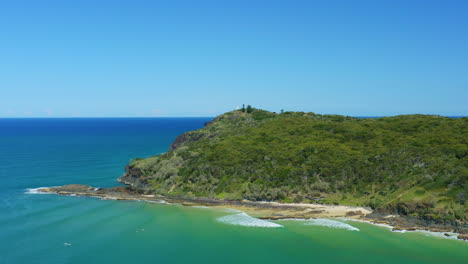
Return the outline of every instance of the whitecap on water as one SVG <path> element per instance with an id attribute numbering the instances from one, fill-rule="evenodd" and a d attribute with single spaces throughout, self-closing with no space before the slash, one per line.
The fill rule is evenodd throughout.
<path id="1" fill-rule="evenodd" d="M 281 225 L 264 220 L 259 219 L 252 217 L 247 214 L 243 212 L 239 213 L 238 213 L 221 217 L 217 219 L 218 221 L 226 224 L 253 227 L 282 227 L 282 225 Z"/>
<path id="2" fill-rule="evenodd" d="M 197 208 L 201 208 L 206 209 L 210 207 L 206 206 L 200 206 L 202 205 L 198 206 L 200 205 L 196 205 L 191 207 Z"/>
<path id="3" fill-rule="evenodd" d="M 349 224 L 334 220 L 328 219 L 311 219 L 307 221 L 306 220 L 305 225 L 325 226 L 326 227 L 341 229 L 344 229 L 352 231 L 359 231 L 359 229 L 350 225 Z"/>

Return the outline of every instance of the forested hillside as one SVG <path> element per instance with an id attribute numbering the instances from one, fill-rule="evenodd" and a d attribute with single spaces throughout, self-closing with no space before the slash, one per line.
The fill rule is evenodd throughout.
<path id="1" fill-rule="evenodd" d="M 168 195 L 186 195 L 233 200 L 240 199 L 292 202 L 337 204 L 369 206 L 379 210 L 437 220 L 467 220 L 468 162 L 468 118 L 452 118 L 424 115 L 411 115 L 364 119 L 341 116 L 298 112 L 287 112 L 279 114 L 256 109 L 245 109 L 226 113 L 217 117 L 202 129 L 186 133 L 178 137 L 167 153 L 146 159 L 137 159 L 130 165 L 121 180 L 152 192 Z"/>

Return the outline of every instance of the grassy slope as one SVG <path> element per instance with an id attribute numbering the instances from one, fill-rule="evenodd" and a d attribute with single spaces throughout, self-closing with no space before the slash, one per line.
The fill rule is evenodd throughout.
<path id="1" fill-rule="evenodd" d="M 176 149 L 159 156 L 137 161 L 134 165 L 142 169 L 144 175 L 152 184 L 153 190 L 158 193 L 190 195 L 228 199 L 274 200 L 288 202 L 313 202 L 321 197 L 320 202 L 351 205 L 366 205 L 374 208 L 431 219 L 450 220 L 467 220 L 468 162 L 468 118 L 454 119 L 436 116 L 414 115 L 366 119 L 298 112 L 276 114 L 256 109 L 251 114 L 235 111 L 219 116 L 211 124 L 200 130 L 186 133 L 177 145 Z"/>

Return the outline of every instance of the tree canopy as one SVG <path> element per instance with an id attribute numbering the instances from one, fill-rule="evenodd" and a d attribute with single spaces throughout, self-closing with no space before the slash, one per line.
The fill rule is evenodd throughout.
<path id="1" fill-rule="evenodd" d="M 468 162 L 468 118 L 451 118 L 427 115 L 408 115 L 365 119 L 334 115 L 324 115 L 300 112 L 286 112 L 279 114 L 247 107 L 246 111 L 232 111 L 217 117 L 202 129 L 185 133 L 179 137 L 177 147 L 164 154 L 146 159 L 135 161 L 132 165 L 140 169 L 154 192 L 164 194 L 203 196 L 224 199 L 241 199 L 292 202 L 316 202 L 336 204 L 369 206 L 376 209 L 438 220 L 458 220 L 467 218 Z"/>

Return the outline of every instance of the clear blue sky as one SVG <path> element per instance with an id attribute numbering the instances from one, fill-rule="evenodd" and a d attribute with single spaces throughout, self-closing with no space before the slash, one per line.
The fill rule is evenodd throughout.
<path id="1" fill-rule="evenodd" d="M 14 0 L 0 2 L 0 117 L 143 116 L 213 116 L 232 109 L 243 103 L 273 111 L 281 109 L 352 115 L 390 115 L 416 113 L 450 115 L 468 115 L 468 1 L 428 0 L 380 1 L 373 0 L 275 1 L 234 0 L 148 1 L 129 0 L 31 1 Z"/>

